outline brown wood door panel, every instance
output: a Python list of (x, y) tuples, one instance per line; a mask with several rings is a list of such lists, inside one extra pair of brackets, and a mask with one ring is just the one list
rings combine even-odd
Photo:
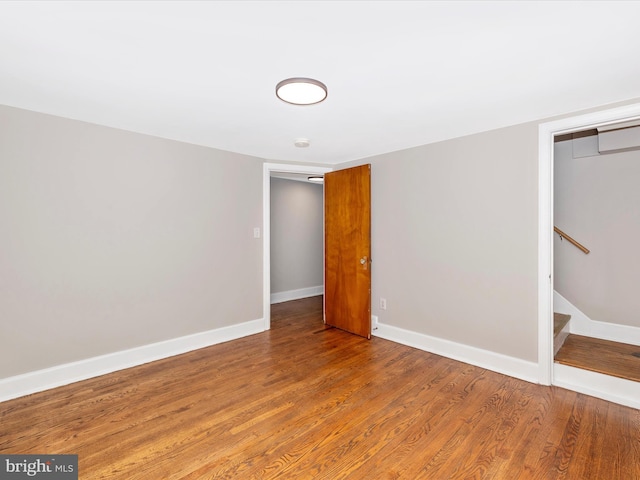
[(367, 338), (371, 336), (371, 266), (370, 251), (371, 247), (370, 234), (371, 229), (370, 184), (370, 164), (328, 173), (324, 176), (325, 213), (325, 323)]

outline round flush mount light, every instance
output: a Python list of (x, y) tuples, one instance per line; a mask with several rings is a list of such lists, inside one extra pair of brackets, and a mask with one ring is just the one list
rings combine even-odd
[(323, 183), (323, 176), (309, 176), (308, 179), (309, 182), (318, 183)]
[(299, 138), (294, 141), (294, 145), (299, 148), (306, 148), (310, 146), (310, 142), (308, 139), (304, 138)]
[(319, 103), (326, 99), (328, 92), (326, 85), (319, 81), (309, 78), (296, 77), (283, 80), (276, 85), (276, 95), (283, 101), (295, 105), (310, 105)]

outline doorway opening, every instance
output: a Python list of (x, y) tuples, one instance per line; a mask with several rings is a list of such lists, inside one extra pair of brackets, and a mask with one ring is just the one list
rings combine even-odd
[(554, 177), (554, 141), (556, 137), (624, 121), (640, 120), (640, 103), (577, 116), (539, 125), (539, 214), (538, 237), (539, 252), (538, 275), (538, 352), (539, 380), (542, 384), (559, 386), (640, 409), (640, 384), (570, 367), (554, 365), (553, 330), (553, 314), (554, 282), (553, 274), (554, 258), (553, 252), (554, 224)]
[(635, 320), (640, 312), (640, 298), (637, 294), (637, 286), (640, 282), (640, 259), (635, 253), (640, 240), (640, 228), (636, 220), (640, 211), (640, 191), (637, 187), (640, 176), (640, 126), (636, 123), (623, 122), (608, 126), (555, 137), (554, 162), (554, 295), (554, 324), (558, 319), (558, 329), (566, 322), (554, 339), (555, 365), (562, 364), (640, 382), (640, 324)]
[(331, 167), (324, 167), (288, 164), (281, 164), (265, 163), (263, 170), (263, 312), (264, 330), (269, 330), (271, 327), (271, 179), (272, 175), (277, 174), (306, 175), (310, 176), (323, 175), (333, 170)]

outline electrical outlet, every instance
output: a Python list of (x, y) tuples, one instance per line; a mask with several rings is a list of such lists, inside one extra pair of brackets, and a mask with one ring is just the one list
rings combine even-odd
[(380, 298), (380, 309), (385, 310), (387, 309), (387, 302), (385, 298)]

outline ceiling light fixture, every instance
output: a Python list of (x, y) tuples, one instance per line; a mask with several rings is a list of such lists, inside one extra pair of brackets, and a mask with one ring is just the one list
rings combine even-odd
[(304, 138), (299, 138), (294, 141), (294, 145), (299, 148), (306, 148), (310, 146), (310, 142), (308, 139)]
[(308, 179), (309, 182), (319, 183), (323, 183), (323, 176), (309, 176)]
[(321, 82), (313, 79), (297, 77), (286, 79), (278, 83), (276, 87), (276, 94), (278, 98), (287, 103), (295, 105), (310, 105), (319, 103), (325, 100), (328, 94), (327, 87)]

